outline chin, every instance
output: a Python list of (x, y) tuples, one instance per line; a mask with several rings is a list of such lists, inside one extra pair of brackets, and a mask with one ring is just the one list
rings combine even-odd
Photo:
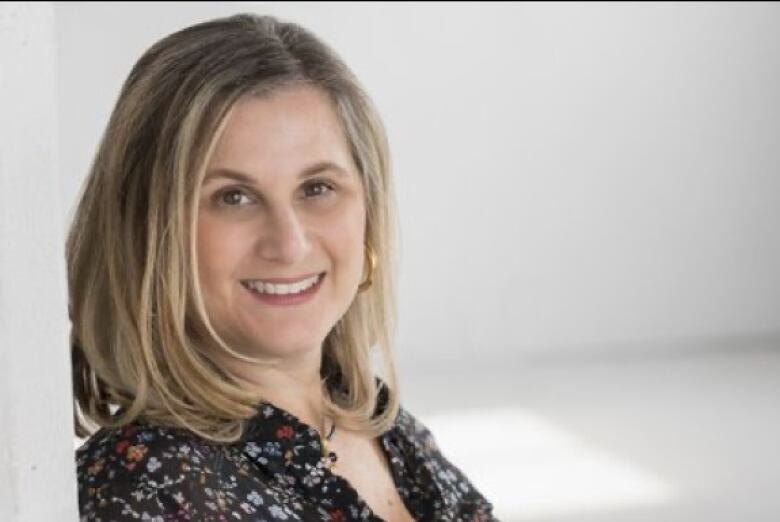
[(266, 355), (279, 356), (283, 356), (303, 353), (314, 350), (319, 350), (324, 340), (324, 336), (321, 338), (301, 338), (297, 336), (293, 336), (288, 338), (280, 337), (275, 337), (273, 341), (270, 341), (257, 338), (245, 344), (245, 346), (249, 346), (252, 353), (258, 356)]

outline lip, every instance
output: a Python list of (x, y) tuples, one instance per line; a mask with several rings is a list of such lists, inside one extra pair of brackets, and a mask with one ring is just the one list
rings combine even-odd
[(286, 306), (302, 304), (312, 299), (316, 294), (322, 285), (327, 275), (325, 272), (321, 272), (322, 276), (319, 278), (318, 282), (309, 288), (302, 292), (297, 294), (262, 294), (251, 290), (243, 284), (241, 284), (242, 288), (253, 298), (265, 304)]

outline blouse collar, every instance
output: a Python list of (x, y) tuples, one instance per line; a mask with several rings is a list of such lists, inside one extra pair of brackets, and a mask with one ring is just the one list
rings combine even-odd
[[(289, 412), (269, 402), (260, 402), (257, 408), (257, 415), (250, 420), (242, 441), (244, 454), (275, 478), (285, 483), (296, 484), (306, 489), (313, 488), (322, 482), (327, 464), (323, 457), (320, 436), (316, 430)], [(388, 392), (386, 384), (378, 378), (379, 394), (374, 416), (383, 412), (387, 406)], [(397, 431), (401, 412), (399, 412), (391, 429), (381, 436), (388, 436), (393, 445), (398, 443)]]

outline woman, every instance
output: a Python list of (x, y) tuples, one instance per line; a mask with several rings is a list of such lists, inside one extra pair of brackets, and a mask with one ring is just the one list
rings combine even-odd
[[(157, 42), (138, 60), (123, 87), (85, 185), (69, 235), (67, 249), (77, 434), (91, 437), (77, 452), (80, 508), (83, 520), (391, 520), (494, 520), (491, 505), (440, 452), (430, 431), (400, 405), (391, 347), (394, 316), (392, 184), (386, 139), (378, 114), (352, 74), (331, 49), (302, 27), (266, 16), (240, 15), (190, 26)], [(374, 375), (370, 349), (377, 344), (383, 358), (384, 379)]]

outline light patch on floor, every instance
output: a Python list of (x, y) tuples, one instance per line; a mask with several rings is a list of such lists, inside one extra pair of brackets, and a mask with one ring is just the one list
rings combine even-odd
[(441, 413), (420, 417), (433, 433), (444, 455), (467, 475), (477, 489), (495, 505), (494, 514), (501, 520), (534, 520), (562, 515), (614, 510), (635, 506), (671, 503), (676, 496), (673, 488), (668, 482), (644, 470), (621, 456), (594, 446), (531, 412), (513, 408)]

